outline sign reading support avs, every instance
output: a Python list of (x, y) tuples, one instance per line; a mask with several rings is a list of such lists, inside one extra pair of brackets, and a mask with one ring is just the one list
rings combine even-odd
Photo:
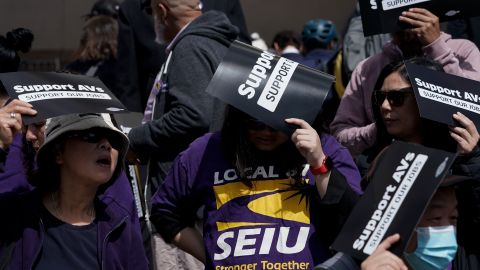
[(337, 238), (331, 247), (335, 250), (346, 253), (358, 259), (363, 260), (375, 251), (378, 245), (387, 237), (396, 233), (400, 233), (400, 240), (389, 250), (397, 255), (401, 256), (412, 233), (430, 200), (454, 161), (455, 154), (418, 145), (396, 141), (378, 157), (373, 168), (373, 175), (370, 179), (367, 190), (355, 206)]
[(407, 63), (406, 67), (414, 90), (417, 103), (421, 117), (454, 126), (459, 124), (454, 122), (452, 115), (457, 112), (460, 112), (466, 116), (475, 123), (476, 127), (480, 127), (480, 82), (449, 74), (428, 69), (422, 66)]
[(285, 123), (284, 119), (292, 117), (303, 119), (311, 124), (321, 108), (333, 81), (332, 76), (301, 65), (296, 62), (275, 55), (266, 51), (262, 51), (246, 44), (236, 41), (231, 46), (227, 54), (217, 69), (206, 91), (212, 95), (258, 119), (276, 129), (292, 134), (294, 128)]
[(126, 108), (107, 88), (99, 79), (87, 76), (52, 72), (14, 72), (0, 74), (0, 80), (6, 90), (11, 98), (18, 99), (30, 103), (38, 113), (35, 117), (24, 116), (23, 120), (25, 124), (35, 123), (48, 118), (65, 114), (89, 112), (96, 113), (107, 113), (126, 112)]
[(462, 18), (466, 18), (480, 15), (480, 1), (476, 0), (395, 0), (360, 0), (360, 7), (364, 32), (365, 36), (383, 33), (392, 33), (405, 28), (409, 28), (412, 26), (401, 23), (398, 19), (402, 12), (414, 7), (425, 8), (438, 17), (441, 22), (451, 20)]

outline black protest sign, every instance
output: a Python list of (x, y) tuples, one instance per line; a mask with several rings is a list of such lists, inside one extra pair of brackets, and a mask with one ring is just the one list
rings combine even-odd
[(465, 115), (475, 123), (476, 127), (480, 127), (480, 82), (453, 75), (431, 70), (422, 66), (407, 63), (406, 67), (414, 90), (417, 103), (421, 117), (450, 125), (459, 125), (455, 123), (452, 115), (458, 111)]
[(372, 169), (374, 170), (367, 189), (352, 211), (339, 235), (331, 247), (335, 250), (341, 251), (361, 260), (372, 254), (383, 239), (396, 233), (400, 233), (400, 240), (389, 250), (398, 256), (402, 256), (407, 243), (423, 212), (454, 160), (455, 154), (425, 147), (417, 144), (412, 144), (396, 141), (378, 157)]
[(128, 134), (132, 128), (138, 127), (138, 126), (142, 125), (143, 114), (138, 112), (129, 112), (127, 113), (117, 114), (113, 115), (113, 117), (117, 125), (120, 129), (120, 130), (126, 134)]
[(365, 36), (383, 33), (392, 33), (402, 29), (411, 28), (412, 26), (399, 21), (399, 17), (402, 12), (414, 7), (427, 9), (438, 17), (441, 22), (462, 18), (466, 18), (480, 15), (480, 1), (475, 0), (394, 0), (360, 0), (360, 7), (362, 19), (362, 23)]
[(108, 113), (125, 112), (126, 108), (107, 88), (99, 79), (82, 75), (77, 75), (64, 73), (46, 72), (14, 72), (0, 74), (0, 80), (11, 98), (15, 98), (30, 103), (38, 113), (35, 117), (24, 116), (23, 120), (25, 124), (35, 123), (48, 118), (61, 115), (73, 113), (91, 112), (98, 113)]
[(236, 41), (231, 46), (227, 54), (217, 69), (206, 91), (212, 95), (256, 118), (276, 129), (291, 134), (295, 128), (285, 123), (284, 119), (293, 117), (302, 119), (308, 122), (312, 123), (322, 106), (324, 100), (327, 95), (333, 81), (333, 77), (329, 75), (301, 65), (295, 62), (255, 48), (240, 42)]

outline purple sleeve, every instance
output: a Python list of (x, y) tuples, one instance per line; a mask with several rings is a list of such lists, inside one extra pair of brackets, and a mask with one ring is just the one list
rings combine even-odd
[(159, 188), (152, 198), (152, 209), (150, 219), (161, 236), (169, 243), (179, 231), (189, 226), (193, 226), (196, 216), (196, 212), (198, 208), (195, 204), (194, 196), (192, 193), (192, 183), (195, 174), (188, 170), (187, 166), (182, 162), (189, 154), (182, 153), (177, 157), (164, 182)]
[(321, 140), (323, 149), (326, 155), (330, 157), (332, 161), (334, 166), (346, 179), (352, 190), (359, 194), (363, 193), (360, 185), (361, 177), (357, 167), (349, 151), (343, 146), (338, 143), (332, 136), (328, 135), (322, 135)]
[(2, 154), (6, 155), (4, 162), (0, 162), (0, 194), (4, 195), (9, 194), (13, 195), (29, 191), (31, 191), (33, 188), (29, 183), (27, 179), (27, 174), (26, 169), (23, 164), (24, 164), (24, 159), (22, 138), (22, 134), (17, 134), (14, 139), (7, 152)]

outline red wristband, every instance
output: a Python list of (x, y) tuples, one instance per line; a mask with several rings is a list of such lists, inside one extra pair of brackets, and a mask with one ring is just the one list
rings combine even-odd
[(315, 167), (317, 168), (310, 167), (310, 171), (315, 175), (325, 174), (329, 172), (331, 170), (331, 166), (332, 167), (330, 158), (327, 156), (325, 156), (320, 167)]

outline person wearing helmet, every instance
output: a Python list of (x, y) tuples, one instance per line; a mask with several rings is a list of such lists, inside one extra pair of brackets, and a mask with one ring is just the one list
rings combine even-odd
[(322, 71), (328, 72), (327, 65), (330, 60), (336, 55), (336, 44), (338, 40), (336, 28), (335, 24), (331, 21), (323, 19), (315, 19), (307, 22), (304, 26), (302, 33), (302, 38), (305, 56), (301, 64), (314, 68), (320, 69)]

